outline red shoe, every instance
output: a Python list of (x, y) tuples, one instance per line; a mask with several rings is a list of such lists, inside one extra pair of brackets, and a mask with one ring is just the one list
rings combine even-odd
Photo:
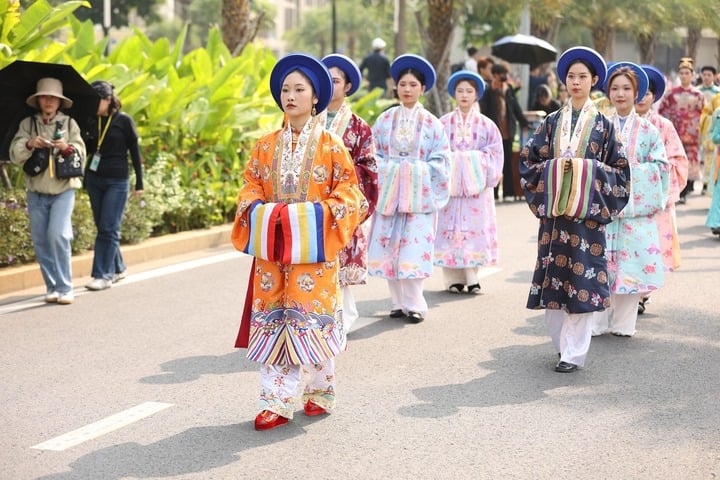
[(288, 418), (282, 416), (276, 413), (272, 412), (268, 410), (263, 410), (256, 416), (255, 421), (255, 430), (269, 430), (284, 425), (288, 423)]
[(309, 400), (308, 400), (304, 406), (304, 411), (305, 415), (310, 416), (315, 416), (322, 415), (328, 412), (322, 407)]

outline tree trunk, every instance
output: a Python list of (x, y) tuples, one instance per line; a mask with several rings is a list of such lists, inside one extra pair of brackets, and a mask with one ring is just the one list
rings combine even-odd
[(694, 59), (695, 59), (697, 52), (697, 48), (699, 41), (701, 37), (701, 30), (698, 28), (688, 28), (686, 42), (686, 55)]
[(640, 54), (640, 62), (643, 64), (654, 64), (656, 43), (656, 35), (653, 33), (645, 35), (641, 35), (636, 37), (636, 41)]
[(609, 41), (611, 37), (611, 30), (608, 26), (603, 26), (592, 30), (593, 43), (596, 51), (601, 54), (605, 59), (608, 55)]
[[(425, 38), (426, 57), (435, 68), (437, 75), (434, 98), (435, 98), (433, 113), (439, 116), (450, 110), (450, 98), (445, 87), (449, 76), (449, 54), (454, 28), (453, 22), (454, 0), (427, 0), (428, 10), (428, 24), (427, 35), (421, 35), (421, 38)], [(418, 16), (418, 23), (421, 23)]]
[(406, 20), (406, 0), (394, 0), (397, 10), (395, 13), (397, 16), (397, 30), (394, 43), (395, 52), (395, 56), (405, 53), (407, 50), (407, 44), (405, 32)]
[(222, 16), (221, 27), (223, 42), (234, 56), (238, 56), (246, 44), (253, 40), (257, 33), (265, 12), (263, 11), (258, 14), (256, 18), (252, 18), (250, 12), (250, 0), (222, 0)]

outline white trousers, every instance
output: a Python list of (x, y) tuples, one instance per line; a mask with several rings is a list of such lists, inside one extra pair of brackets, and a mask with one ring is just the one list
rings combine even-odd
[(294, 413), (297, 393), (299, 385), (304, 375), (306, 384), (302, 397), (303, 406), (309, 399), (327, 410), (334, 408), (335, 404), (335, 358), (331, 358), (317, 364), (307, 365), (260, 365), (260, 376), (261, 390), (259, 406), (259, 411), (268, 410), (287, 418), (292, 419)]
[(417, 279), (388, 280), (388, 282), (393, 310), (398, 309), (402, 309), (406, 314), (410, 311), (421, 313), (424, 317), (427, 313), (428, 309), (426, 301), (423, 294), (423, 289), (424, 277)]
[(562, 310), (557, 310), (545, 309), (545, 315), (548, 325), (548, 329), (556, 351), (561, 354), (561, 360), (582, 367), (584, 365), (589, 349), (592, 333), (593, 317), (593, 313), (577, 314), (569, 314)]
[(479, 284), (478, 277), (478, 267), (469, 267), (471, 268), (458, 269), (446, 268), (442, 268), (443, 276), (446, 289), (447, 288), (454, 284), (471, 285)]
[(593, 322), (593, 335), (600, 335), (608, 332), (623, 335), (633, 336), (636, 332), (636, 323), (638, 315), (638, 304), (642, 296), (642, 293), (632, 294), (617, 294), (611, 293), (611, 303), (612, 307), (602, 312), (595, 312)]
[(343, 313), (342, 311), (344, 327), (346, 334), (349, 333), (354, 322), (359, 318), (359, 314), (350, 286), (343, 286), (342, 291)]

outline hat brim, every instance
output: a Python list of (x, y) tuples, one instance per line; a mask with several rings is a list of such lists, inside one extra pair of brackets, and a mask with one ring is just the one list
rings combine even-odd
[(346, 95), (350, 96), (356, 92), (360, 87), (362, 78), (360, 70), (356, 63), (344, 55), (338, 54), (331, 54), (324, 57), (321, 61), (325, 64), (328, 69), (334, 67), (339, 69), (344, 72), (351, 86)]
[(649, 65), (641, 65), (641, 67), (645, 72), (649, 80), (655, 88), (654, 99), (653, 103), (657, 102), (663, 97), (666, 87), (666, 82), (664, 74), (660, 70), (653, 66)]
[(31, 107), (38, 110), (40, 109), (39, 105), (37, 101), (37, 97), (44, 95), (51, 96), (61, 99), (61, 104), (60, 108), (65, 109), (71, 108), (73, 104), (72, 100), (64, 96), (60, 96), (53, 92), (38, 92), (26, 98), (26, 104)]
[(482, 98), (486, 87), (483, 78), (477, 73), (465, 70), (459, 70), (450, 76), (448, 80), (448, 92), (454, 99), (455, 97), (456, 84), (462, 80), (469, 80), (473, 82), (477, 85), (477, 96), (478, 100)]
[(605, 78), (607, 77), (607, 67), (604, 59), (597, 51), (587, 47), (580, 46), (573, 47), (565, 51), (560, 57), (557, 62), (557, 68), (558, 78), (565, 84), (568, 71), (571, 65), (577, 60), (581, 60), (591, 65), (598, 77), (597, 86), (604, 85)]
[(327, 107), (333, 95), (333, 82), (330, 74), (326, 66), (318, 59), (310, 55), (302, 53), (291, 53), (280, 59), (273, 68), (270, 77), (270, 88), (272, 96), (281, 110), (283, 109), (281, 99), (282, 86), (285, 79), (289, 74), (295, 71), (300, 71), (309, 78), (313, 86), (314, 91), (318, 101), (315, 107), (317, 113), (324, 111)]
[(436, 73), (434, 67), (424, 58), (418, 55), (412, 54), (405, 54), (397, 57), (393, 62), (391, 66), (391, 75), (396, 84), (398, 83), (400, 74), (410, 68), (417, 70), (424, 76), (425, 82), (425, 92), (431, 90), (435, 83), (436, 79)]
[(635, 102), (636, 103), (641, 100), (647, 92), (649, 81), (647, 74), (640, 66), (632, 62), (621, 61), (613, 63), (608, 69), (607, 74), (607, 78), (603, 89), (609, 96), (608, 87), (608, 82), (612, 74), (620, 68), (627, 67), (634, 73), (638, 83), (637, 96)]

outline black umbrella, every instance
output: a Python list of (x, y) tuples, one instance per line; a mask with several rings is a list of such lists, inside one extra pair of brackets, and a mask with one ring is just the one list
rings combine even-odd
[(63, 94), (73, 101), (73, 106), (64, 112), (69, 115), (78, 123), (83, 132), (87, 131), (92, 120), (96, 118), (100, 97), (86, 80), (70, 65), (17, 60), (0, 70), (0, 161), (9, 159), (9, 146), (17, 130), (20, 121), (35, 111), (26, 104), (26, 99), (36, 92), (36, 84), (39, 79), (46, 77), (58, 78), (63, 83)]
[(492, 44), (492, 54), (511, 63), (529, 64), (532, 66), (554, 61), (557, 56), (557, 51), (550, 43), (535, 36), (522, 34), (518, 34), (504, 37)]

